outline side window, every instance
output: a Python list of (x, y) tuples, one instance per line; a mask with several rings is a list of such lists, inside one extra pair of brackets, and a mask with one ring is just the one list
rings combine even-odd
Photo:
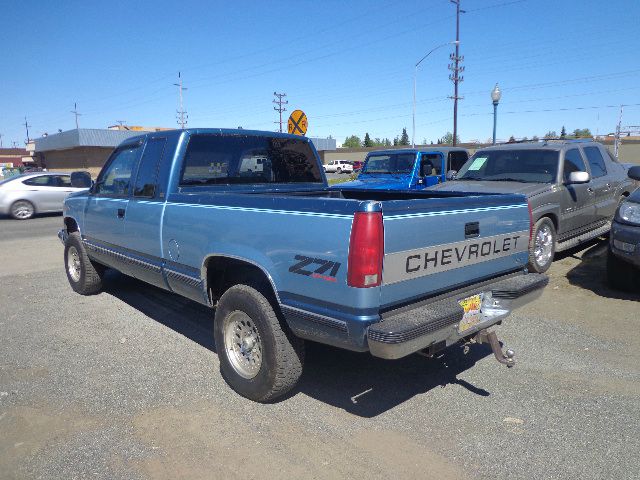
[(101, 172), (96, 182), (95, 193), (103, 195), (124, 196), (128, 196), (130, 191), (132, 171), (139, 153), (140, 145), (135, 146), (127, 146), (116, 151), (107, 167)]
[(56, 177), (57, 181), (56, 186), (61, 187), (67, 188), (71, 188), (72, 187), (70, 179), (70, 176), (65, 175), (61, 175)]
[(455, 151), (449, 153), (449, 169), (452, 170), (459, 171), (469, 158), (467, 153), (463, 151)]
[(596, 178), (601, 177), (607, 174), (605, 162), (603, 157), (598, 147), (593, 146), (589, 147), (584, 147), (584, 151), (587, 157), (589, 164), (591, 168), (591, 173), (592, 177)]
[(139, 165), (133, 192), (134, 197), (154, 197), (156, 192), (156, 188), (158, 173), (158, 169), (159, 163), (162, 157), (166, 142), (166, 138), (152, 138), (147, 143), (145, 148)]
[(48, 175), (43, 175), (34, 177), (24, 180), (22, 183), (26, 185), (33, 186), (57, 186), (57, 182), (55, 177)]
[(587, 171), (584, 161), (578, 149), (574, 148), (566, 151), (565, 154), (563, 174), (563, 179), (566, 183), (569, 179), (569, 174), (573, 172), (582, 171)]

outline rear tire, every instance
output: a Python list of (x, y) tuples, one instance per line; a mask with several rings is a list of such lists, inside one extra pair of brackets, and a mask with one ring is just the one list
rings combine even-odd
[(11, 205), (10, 210), (10, 214), (12, 218), (19, 220), (25, 220), (29, 219), (33, 217), (35, 213), (35, 209), (34, 205), (30, 202), (26, 200), (17, 200)]
[(302, 372), (304, 360), (304, 341), (294, 335), (278, 316), (268, 299), (259, 291), (249, 285), (235, 285), (227, 290), (221, 297), (215, 312), (214, 330), (216, 349), (219, 357), (221, 374), (230, 387), (239, 394), (251, 400), (259, 402), (267, 402), (283, 395), (295, 386)]
[(634, 266), (615, 255), (609, 247), (607, 261), (607, 278), (609, 286), (616, 290), (627, 291), (634, 291), (637, 287), (637, 283), (640, 279), (640, 273)]
[(556, 246), (556, 230), (554, 225), (550, 218), (543, 217), (534, 224), (532, 235), (532, 240), (529, 251), (529, 263), (528, 267), (530, 271), (538, 273), (545, 273), (550, 267), (554, 258)]
[(65, 268), (68, 280), (73, 290), (82, 295), (92, 295), (98, 293), (102, 288), (102, 280), (105, 270), (104, 266), (91, 261), (85, 250), (79, 232), (74, 232), (69, 235), (65, 244), (64, 256)]
[(339, 166), (336, 171), (337, 174), (341, 174), (342, 172), (342, 170)]

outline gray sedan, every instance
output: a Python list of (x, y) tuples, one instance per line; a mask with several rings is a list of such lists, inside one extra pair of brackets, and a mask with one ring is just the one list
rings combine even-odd
[(532, 241), (530, 247), (529, 269), (536, 272), (544, 272), (549, 268), (556, 252), (562, 251), (609, 232), (616, 208), (636, 187), (635, 183), (627, 177), (628, 166), (620, 164), (603, 145), (592, 141), (564, 140), (500, 145), (479, 150), (457, 173), (454, 180), (431, 188), (439, 190), (490, 193), (519, 193), (527, 196), (531, 207), (534, 224)]
[(62, 173), (39, 172), (37, 173), (25, 174), (16, 176), (0, 181), (0, 214), (9, 215), (16, 219), (24, 220), (30, 218), (39, 213), (62, 212), (64, 199), (72, 192), (86, 190), (82, 188), (75, 188), (71, 186), (70, 174)]

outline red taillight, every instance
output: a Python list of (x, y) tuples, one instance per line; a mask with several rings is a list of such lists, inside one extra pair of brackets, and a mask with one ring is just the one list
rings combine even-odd
[(384, 247), (383, 221), (381, 212), (357, 212), (354, 216), (350, 239), (348, 262), (347, 282), (349, 286), (361, 288), (375, 287), (381, 284)]
[(530, 224), (530, 236), (529, 234), (530, 246), (531, 244), (531, 243), (533, 235), (533, 230), (534, 224), (533, 219), (532, 208), (530, 203), (528, 200), (528, 208)]

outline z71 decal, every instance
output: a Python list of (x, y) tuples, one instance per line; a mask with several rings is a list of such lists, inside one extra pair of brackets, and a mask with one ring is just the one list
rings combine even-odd
[(312, 258), (300, 255), (297, 255), (293, 258), (299, 262), (296, 263), (289, 268), (289, 272), (320, 279), (327, 281), (336, 282), (336, 276), (342, 263), (315, 258)]

